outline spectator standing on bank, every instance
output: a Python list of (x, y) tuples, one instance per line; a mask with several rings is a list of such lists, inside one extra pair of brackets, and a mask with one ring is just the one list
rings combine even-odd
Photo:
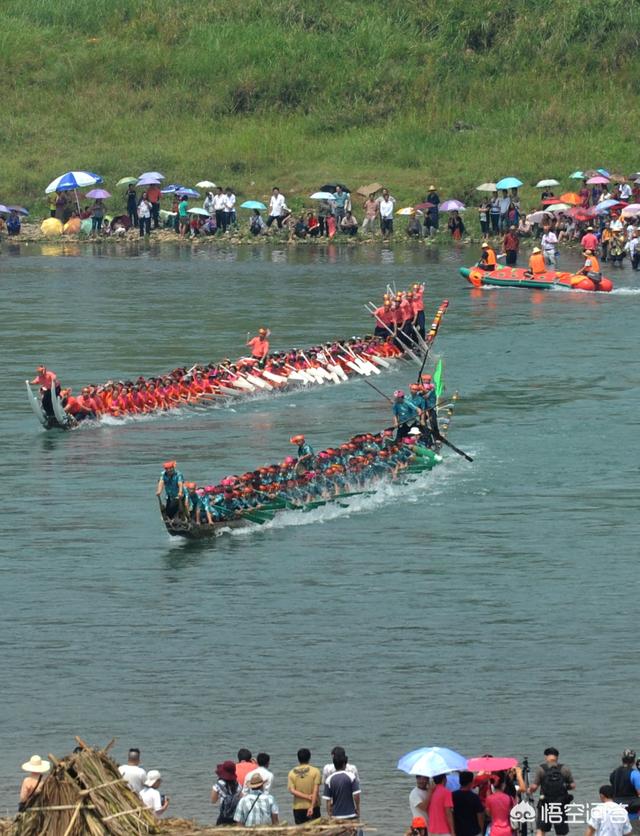
[(599, 790), (600, 803), (593, 808), (585, 832), (585, 836), (627, 836), (632, 832), (632, 828), (627, 811), (624, 806), (613, 801), (614, 789), (609, 785), (602, 785)]
[(570, 768), (558, 762), (559, 752), (555, 747), (548, 747), (544, 752), (545, 762), (540, 765), (535, 773), (533, 782), (528, 789), (532, 795), (540, 788), (540, 795), (538, 809), (536, 836), (541, 836), (545, 833), (549, 833), (553, 827), (557, 836), (566, 836), (569, 830), (567, 822), (566, 806), (573, 798), (568, 791), (575, 789), (575, 784)]
[(272, 194), (269, 204), (269, 214), (266, 222), (268, 227), (272, 226), (274, 219), (281, 230), (286, 209), (286, 203), (284, 195), (281, 194), (278, 187), (273, 187)]
[(288, 779), (288, 790), (293, 797), (293, 815), (295, 824), (303, 824), (310, 820), (318, 819), (321, 815), (319, 799), (321, 776), (320, 770), (310, 764), (311, 754), (309, 749), (303, 747), (297, 752), (298, 765), (289, 772)]
[(119, 774), (124, 777), (131, 790), (139, 794), (143, 788), (147, 776), (146, 772), (140, 763), (140, 749), (133, 747), (128, 750), (127, 763), (119, 766)]
[(381, 230), (383, 237), (387, 236), (393, 233), (393, 218), (396, 201), (394, 197), (392, 197), (387, 189), (384, 189), (382, 195), (378, 200), (378, 209), (381, 221)]

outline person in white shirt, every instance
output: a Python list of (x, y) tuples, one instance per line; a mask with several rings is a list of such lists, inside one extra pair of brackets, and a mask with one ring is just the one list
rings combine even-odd
[(215, 216), (214, 197), (213, 192), (209, 191), (207, 194), (203, 203), (203, 208), (208, 212), (210, 216)]
[(225, 231), (230, 226), (235, 225), (236, 221), (236, 212), (235, 208), (236, 204), (236, 197), (231, 187), (227, 187), (225, 191), (225, 196), (224, 209), (226, 216), (226, 226)]
[(584, 836), (626, 836), (632, 832), (632, 828), (627, 810), (624, 806), (613, 801), (614, 792), (611, 785), (602, 785), (599, 790), (600, 804), (593, 807)]
[(639, 269), (640, 263), (640, 231), (635, 230), (632, 236), (625, 247), (631, 261), (632, 269), (636, 271)]
[(620, 200), (624, 201), (628, 201), (632, 193), (632, 189), (628, 183), (623, 183), (620, 187), (619, 192)]
[(394, 197), (390, 196), (389, 191), (385, 188), (382, 195), (378, 200), (378, 206), (381, 222), (381, 231), (383, 235), (393, 233), (393, 215), (396, 201)]
[[(325, 785), (329, 777), (337, 771), (332, 761), (324, 765), (322, 772), (322, 784)], [(344, 771), (351, 775), (355, 780), (359, 782), (359, 776), (357, 767), (353, 764), (347, 762)], [(337, 756), (346, 756), (344, 748), (340, 746), (335, 746), (331, 751), (332, 759)]]
[(429, 785), (429, 777), (416, 775), (416, 785), (411, 791), (409, 797), (409, 802), (412, 818), (421, 817), (427, 818), (427, 809), (428, 801), (431, 795), (432, 789)]
[(619, 232), (624, 229), (624, 225), (622, 220), (620, 216), (612, 220), (610, 226), (611, 230), (615, 232)]
[(262, 752), (257, 755), (256, 761), (258, 765), (255, 769), (248, 772), (245, 778), (243, 786), (243, 794), (246, 795), (250, 790), (250, 781), (252, 777), (257, 774), (263, 779), (263, 791), (270, 794), (274, 777), (272, 772), (268, 768), (270, 764), (270, 756), (266, 753)]
[(283, 219), (286, 209), (286, 204), (284, 196), (280, 192), (278, 187), (273, 187), (272, 194), (269, 204), (269, 214), (266, 222), (268, 227), (270, 227), (275, 219), (280, 230), (282, 227)]
[(216, 229), (219, 230), (226, 231), (225, 219), (226, 203), (226, 196), (221, 187), (217, 187), (213, 199), (213, 208), (215, 213), (216, 225)]
[(131, 748), (128, 752), (128, 757), (127, 764), (124, 764), (119, 767), (119, 774), (124, 777), (131, 790), (139, 794), (143, 787), (147, 774), (140, 764), (140, 750), (137, 748)]
[(140, 792), (139, 796), (146, 807), (152, 810), (157, 818), (165, 812), (169, 805), (169, 797), (160, 794), (159, 789), (162, 782), (162, 776), (159, 770), (150, 770), (144, 783), (144, 786)]
[(556, 251), (557, 249), (558, 239), (555, 233), (550, 229), (543, 234), (541, 241), (541, 246), (546, 265), (551, 267), (555, 267), (557, 262)]

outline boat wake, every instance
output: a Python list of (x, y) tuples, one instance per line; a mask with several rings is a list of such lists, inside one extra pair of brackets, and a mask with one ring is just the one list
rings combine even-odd
[(616, 288), (611, 291), (611, 295), (640, 295), (640, 288), (629, 288), (625, 287), (623, 288)]

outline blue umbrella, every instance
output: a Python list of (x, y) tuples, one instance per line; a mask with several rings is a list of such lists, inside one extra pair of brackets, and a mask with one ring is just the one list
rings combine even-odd
[(610, 173), (606, 170), (602, 168), (600, 168), (596, 170), (604, 176), (608, 178), (610, 177)]
[(580, 170), (578, 170), (569, 175), (569, 179), (584, 179), (585, 177), (584, 173)]
[(603, 214), (607, 212), (612, 207), (618, 205), (620, 201), (612, 199), (608, 199), (601, 202), (596, 205), (595, 210), (598, 214)]
[(498, 190), (513, 188), (517, 188), (523, 185), (522, 181), (521, 181), (514, 177), (506, 177), (496, 183), (496, 186)]
[(48, 194), (59, 191), (70, 191), (88, 187), (103, 182), (103, 178), (99, 175), (91, 172), (79, 171), (69, 171), (52, 181), (44, 191)]
[(200, 193), (194, 189), (191, 188), (179, 187), (176, 190), (176, 194), (183, 196), (191, 197), (196, 198), (200, 196)]
[(397, 768), (411, 775), (421, 775), (429, 777), (467, 769), (467, 759), (458, 753), (445, 747), (424, 747), (405, 754), (398, 761)]
[(240, 208), (261, 210), (265, 210), (267, 208), (266, 205), (259, 201), (253, 200), (248, 200), (241, 204)]
[(187, 188), (179, 184), (170, 184), (161, 190), (161, 194), (167, 194), (180, 193), (182, 192)]

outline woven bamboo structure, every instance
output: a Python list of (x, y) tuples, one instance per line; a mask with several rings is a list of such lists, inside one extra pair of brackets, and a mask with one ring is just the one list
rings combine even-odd
[(51, 755), (52, 769), (43, 782), (39, 793), (31, 799), (25, 811), (17, 815), (10, 832), (11, 836), (141, 836), (158, 832), (158, 822), (153, 813), (144, 806), (137, 794), (132, 791), (119, 773), (117, 764), (107, 753), (113, 742), (101, 750), (90, 748), (77, 737), (80, 750), (60, 760)]
[[(259, 834), (263, 836), (333, 836), (354, 836), (360, 828), (364, 828), (363, 823), (354, 823), (338, 822), (325, 819), (319, 819), (311, 823), (299, 826), (273, 825), (254, 827), (211, 826), (207, 827), (200, 826), (192, 821), (181, 819), (173, 819), (162, 823), (159, 832), (159, 836), (255, 836)], [(366, 828), (367, 832), (372, 832), (372, 828)]]

